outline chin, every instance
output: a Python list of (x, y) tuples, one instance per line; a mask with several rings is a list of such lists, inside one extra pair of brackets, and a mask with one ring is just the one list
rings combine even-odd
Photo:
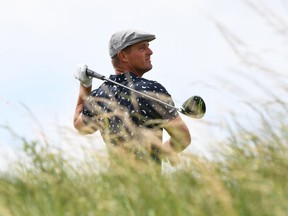
[(140, 70), (140, 67), (138, 71), (142, 71), (140, 72), (143, 74), (149, 71), (154, 67), (150, 64), (150, 65), (145, 66), (147, 67), (142, 67)]
[(150, 66), (152, 67), (148, 67), (146, 71), (147, 73), (149, 71), (154, 67)]

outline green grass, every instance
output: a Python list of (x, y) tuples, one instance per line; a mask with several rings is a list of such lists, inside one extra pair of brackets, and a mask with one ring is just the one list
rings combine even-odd
[(256, 132), (247, 131), (239, 126), (237, 131), (221, 143), (222, 151), (218, 156), (219, 160), (210, 160), (191, 154), (181, 155), (184, 159), (181, 167), (169, 174), (160, 174), (158, 169), (151, 164), (147, 165), (136, 163), (131, 158), (124, 161), (111, 158), (111, 167), (105, 171), (97, 172), (90, 163), (98, 162), (97, 156), (88, 160), (81, 166), (72, 166), (69, 160), (65, 159), (60, 150), (56, 151), (49, 145), (42, 146), (36, 141), (27, 141), (23, 138), (23, 145), (30, 162), (21, 162), (12, 176), (2, 175), (0, 179), (0, 215), (38, 216), (93, 215), (157, 216), (216, 215), (225, 216), (272, 215), (283, 216), (288, 214), (288, 179), (287, 175), (288, 165), (288, 127), (283, 118), (273, 124), (263, 117)]

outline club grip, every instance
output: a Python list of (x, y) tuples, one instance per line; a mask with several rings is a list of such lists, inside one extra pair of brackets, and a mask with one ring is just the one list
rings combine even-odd
[(89, 76), (93, 77), (98, 79), (105, 80), (105, 76), (98, 73), (94, 71), (87, 68), (86, 71), (86, 75)]

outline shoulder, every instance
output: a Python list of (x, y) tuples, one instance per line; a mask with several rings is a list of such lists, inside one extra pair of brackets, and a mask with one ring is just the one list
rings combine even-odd
[(103, 82), (99, 87), (91, 91), (90, 95), (88, 96), (93, 97), (107, 97), (111, 92), (114, 88), (113, 89), (113, 84), (112, 84), (108, 82)]
[(137, 90), (142, 90), (151, 91), (157, 93), (169, 94), (168, 93), (168, 92), (164, 86), (160, 83), (156, 81), (152, 80), (150, 80), (143, 78), (138, 78), (135, 82), (135, 86)]

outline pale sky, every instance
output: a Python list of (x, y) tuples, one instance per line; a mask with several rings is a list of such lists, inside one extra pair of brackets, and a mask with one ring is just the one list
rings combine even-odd
[[(253, 10), (254, 5), (248, 0), (148, 0), (144, 1), (134, 0), (25, 0), (0, 0), (0, 62), (1, 70), (0, 89), (0, 125), (11, 127), (14, 132), (29, 139), (42, 130), (47, 134), (59, 133), (58, 127), (64, 127), (73, 130), (72, 121), (77, 96), (79, 83), (73, 77), (74, 68), (79, 63), (85, 63), (92, 69), (106, 76), (113, 74), (108, 52), (108, 41), (113, 32), (124, 29), (138, 29), (155, 34), (157, 39), (149, 44), (154, 53), (152, 57), (153, 69), (143, 76), (161, 82), (172, 96), (178, 107), (192, 95), (201, 95), (206, 102), (207, 113), (203, 120), (195, 120), (184, 117), (185, 122), (189, 125), (193, 141), (193, 149), (209, 148), (208, 142), (218, 137), (222, 130), (215, 126), (227, 121), (232, 112), (239, 117), (247, 115), (244, 102), (250, 103), (263, 101), (267, 93), (257, 86), (257, 81), (273, 91), (286, 79), (288, 62), (287, 40), (288, 6), (287, 1), (276, 0), (272, 2), (267, 0), (257, 1), (257, 11)], [(5, 130), (0, 128), (0, 150), (4, 154), (17, 146), (15, 139)], [(258, 64), (274, 69), (262, 74), (254, 67)], [(248, 68), (238, 56), (246, 56), (246, 61), (253, 63)], [(93, 83), (95, 88), (102, 82), (95, 79)], [(280, 72), (275, 76), (274, 71)], [(220, 29), (227, 29), (221, 33)], [(231, 42), (229, 46), (227, 39)], [(29, 112), (24, 107), (28, 108)]]

